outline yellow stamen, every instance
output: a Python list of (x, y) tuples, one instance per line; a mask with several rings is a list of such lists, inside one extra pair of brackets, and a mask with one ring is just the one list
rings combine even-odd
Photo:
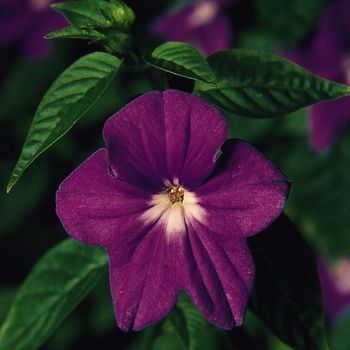
[(172, 203), (180, 202), (182, 203), (184, 199), (184, 188), (180, 186), (174, 186), (167, 189), (166, 192), (168, 195)]

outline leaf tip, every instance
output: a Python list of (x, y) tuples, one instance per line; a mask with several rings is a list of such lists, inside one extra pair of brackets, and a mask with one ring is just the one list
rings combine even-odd
[(15, 182), (11, 181), (10, 181), (8, 185), (7, 184), (6, 192), (9, 194), (16, 182), (15, 180)]
[(6, 190), (7, 193), (11, 193), (10, 192), (14, 186), (17, 182), (20, 176), (19, 174), (19, 176), (13, 172), (8, 183)]

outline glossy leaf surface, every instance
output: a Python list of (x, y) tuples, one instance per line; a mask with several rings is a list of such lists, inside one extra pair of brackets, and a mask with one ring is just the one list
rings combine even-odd
[(109, 54), (101, 52), (95, 52), (81, 58), (66, 69), (56, 80), (49, 89), (43, 98), (36, 112), (21, 154), (10, 179), (8, 186), (8, 191), (10, 190), (24, 171), (37, 157), (65, 134), (89, 109), (96, 101), (108, 86), (119, 70), (122, 61), (115, 57)]
[(161, 70), (190, 79), (202, 81), (215, 86), (215, 79), (210, 67), (205, 59), (197, 49), (191, 45), (185, 43), (175, 42), (168, 42), (161, 45), (154, 50), (150, 56), (144, 56), (145, 60), (151, 65)]
[(350, 87), (328, 81), (315, 76), (300, 67), (275, 54), (262, 51), (252, 50), (233, 49), (215, 53), (208, 58), (208, 62), (215, 75), (217, 83), (216, 87), (196, 82), (194, 93), (205, 98), (221, 109), (238, 115), (250, 117), (262, 117), (266, 118), (280, 116), (297, 110), (303, 107), (325, 100), (338, 98), (350, 93)]
[(104, 249), (99, 247), (83, 245), (69, 238), (47, 252), (38, 262), (20, 288), (11, 307), (8, 315), (0, 330), (0, 348), (4, 350), (25, 350), (38, 348), (83, 298), (95, 285), (107, 267), (107, 255)]

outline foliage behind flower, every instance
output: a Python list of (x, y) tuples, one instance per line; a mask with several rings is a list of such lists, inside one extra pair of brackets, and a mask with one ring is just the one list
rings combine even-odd
[[(287, 58), (300, 65), (314, 74), (326, 79), (340, 83), (350, 85), (350, 2), (347, 0), (336, 0), (328, 5), (320, 19), (315, 33), (310, 40), (302, 45), (294, 51), (286, 55)], [(314, 149), (320, 152), (326, 151), (336, 138), (344, 129), (349, 124), (350, 118), (350, 97), (346, 96), (336, 100), (323, 102), (309, 107), (310, 121), (311, 144)]]
[(52, 10), (49, 6), (55, 1), (51, 0), (0, 0), (0, 44), (7, 45), (15, 43), (19, 43), (24, 54), (30, 58), (39, 59), (43, 58), (49, 53), (52, 43), (43, 38), (47, 33), (64, 27), (69, 24), (62, 15)]
[[(299, 225), (308, 241), (334, 261), (350, 251), (349, 229), (350, 221), (349, 132), (322, 158), (305, 146), (303, 113), (292, 113), (314, 103), (350, 95), (350, 87), (324, 80), (267, 51), (238, 49), (224, 50), (204, 58), (191, 44), (169, 42), (154, 48), (154, 38), (148, 38), (144, 28), (154, 19), (154, 12), (166, 7), (165, 1), (127, 1), (133, 9), (117, 0), (83, 0), (53, 5), (69, 20), (70, 26), (49, 34), (45, 38), (74, 38), (102, 44), (106, 52), (91, 44), (88, 53), (76, 58), (77, 51), (60, 52), (67, 45), (58, 45), (48, 61), (32, 65), (13, 54), (14, 46), (1, 47), (5, 65), (0, 111), (6, 154), (1, 161), (3, 177), (10, 177), (7, 188), (12, 193), (2, 197), (1, 252), (3, 282), (0, 300), (6, 305), (6, 284), (21, 283), (0, 331), (0, 349), (27, 349), (64, 347), (78, 349), (126, 348), (213, 349), (280, 349), (276, 338), (270, 343), (269, 331), (291, 348), (303, 350), (337, 348), (327, 346), (322, 299), (313, 252), (294, 224)], [(253, 44), (262, 37), (281, 38), (273, 29), (288, 28), (286, 33), (299, 32), (288, 43), (296, 42), (315, 22), (315, 1), (253, 0), (228, 9), (236, 20), (238, 42)], [(70, 235), (80, 241), (101, 246), (84, 245), (70, 237), (52, 247), (64, 237), (63, 227), (52, 211), (52, 197), (58, 186), (74, 167), (100, 146), (101, 140), (98, 123), (118, 111), (105, 125), (104, 132), (107, 147), (96, 152), (63, 182), (57, 194), (57, 211)], [(253, 142), (273, 159), (293, 180), (293, 192), (286, 209), (294, 223), (283, 213), (270, 225), (281, 209), (289, 186), (277, 168), (249, 144), (238, 140), (227, 140), (227, 121), (231, 133)], [(244, 239), (267, 225), (262, 232), (247, 239), (256, 270), (253, 292), (249, 300), (249, 309), (263, 322), (264, 332), (257, 331), (256, 321), (246, 316), (243, 329), (228, 333), (207, 322), (203, 316), (220, 327), (230, 328), (241, 323), (255, 271)], [(124, 329), (145, 327), (162, 318), (177, 303), (167, 318), (142, 334), (122, 332), (116, 327), (107, 277), (108, 259), (107, 248), (110, 262), (110, 277), (118, 324)], [(175, 86), (193, 90), (191, 95), (175, 91), (150, 92), (122, 108), (128, 101), (155, 88), (162, 91)], [(86, 295), (88, 299), (61, 328), (57, 328)], [(18, 153), (32, 112), (34, 117), (16, 164), (14, 157)], [(44, 93), (40, 87), (49, 86), (34, 114), (34, 98)], [(346, 347), (350, 325), (344, 326), (347, 338), (336, 336)], [(252, 17), (253, 6), (264, 8), (264, 16), (257, 10)], [(336, 327), (345, 319), (341, 318), (327, 326)], [(64, 57), (73, 62), (58, 75), (66, 63)], [(228, 121), (213, 105), (226, 112)], [(265, 19), (275, 24), (264, 27)], [(57, 330), (50, 343), (43, 344)]]
[(318, 269), (327, 316), (332, 323), (339, 319), (345, 312), (350, 310), (350, 257), (344, 257), (332, 265), (326, 258), (322, 257), (318, 259)]
[(228, 19), (222, 11), (220, 7), (235, 0), (199, 0), (175, 9), (157, 20), (152, 27), (152, 31), (155, 35), (168, 41), (173, 41), (186, 42), (195, 46), (201, 51), (203, 55), (208, 56), (218, 51), (229, 48), (231, 43), (231, 27)]
[[(289, 181), (272, 162), (247, 143), (233, 139), (227, 140), (228, 132), (227, 122), (219, 111), (203, 99), (180, 91), (170, 90), (164, 92), (151, 92), (130, 103), (106, 122), (103, 134), (108, 149), (100, 149), (71, 174), (61, 185), (57, 193), (57, 213), (68, 233), (80, 242), (105, 246), (109, 256), (111, 287), (118, 324), (123, 330), (131, 328), (138, 330), (151, 325), (166, 316), (174, 306), (179, 290), (185, 290), (208, 321), (227, 330), (242, 323), (247, 302), (252, 289), (254, 277), (254, 266), (245, 238), (259, 232), (269, 225), (281, 212), (289, 191)], [(222, 154), (218, 158), (220, 146)]]

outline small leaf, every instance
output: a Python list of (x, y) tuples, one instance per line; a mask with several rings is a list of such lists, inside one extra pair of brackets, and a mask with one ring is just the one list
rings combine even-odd
[(215, 53), (208, 58), (208, 62), (216, 77), (217, 86), (215, 87), (197, 81), (193, 92), (205, 98), (223, 110), (243, 116), (254, 117), (271, 117), (283, 115), (297, 110), (303, 107), (325, 100), (338, 98), (350, 93), (350, 88), (344, 85), (331, 82), (315, 76), (297, 65), (274, 54), (263, 51), (253, 50), (233, 49)]
[(108, 21), (104, 15), (103, 15), (102, 11), (108, 13), (111, 11), (112, 4), (108, 2), (104, 1), (94, 0), (87, 0), (83, 1), (78, 1), (58, 3), (53, 4), (51, 7), (55, 10), (63, 13), (64, 15), (71, 24), (78, 27), (80, 26), (93, 25), (91, 24), (109, 25)]
[(191, 45), (179, 42), (166, 42), (155, 49), (150, 56), (143, 57), (147, 63), (161, 70), (193, 80), (202, 81), (212, 85), (216, 84), (214, 75), (205, 59), (197, 49)]
[(21, 154), (10, 179), (7, 190), (9, 192), (26, 168), (43, 152), (59, 139), (83, 116), (102, 94), (109, 85), (119, 70), (122, 61), (115, 57), (109, 54), (101, 52), (96, 52), (85, 56), (76, 61), (61, 74), (52, 85), (43, 98), (36, 112)]
[(104, 249), (99, 247), (84, 245), (69, 238), (47, 252), (38, 262), (20, 288), (7, 317), (0, 330), (0, 349), (5, 350), (22, 350), (37, 349), (93, 287), (107, 268), (107, 255)]
[(47, 39), (62, 38), (68, 38), (87, 39), (97, 44), (101, 44), (109, 53), (120, 53), (124, 54), (130, 50), (132, 46), (132, 37), (129, 31), (132, 24), (135, 18), (133, 11), (125, 4), (118, 0), (114, 0), (110, 2), (97, 0), (86, 0), (84, 1), (68, 2), (53, 4), (52, 8), (63, 13), (73, 26), (50, 33), (45, 36)]
[(323, 303), (316, 266), (312, 252), (288, 217), (283, 214), (262, 233), (248, 239), (256, 267), (256, 281), (249, 305), (250, 309), (265, 323), (274, 334), (287, 344), (299, 350), (323, 350), (328, 349), (325, 335)]
[(91, 29), (82, 29), (72, 26), (70, 26), (50, 33), (46, 35), (45, 36), (46, 39), (55, 39), (59, 38), (72, 39), (80, 39), (93, 40), (93, 35), (97, 39), (106, 37), (102, 34), (95, 31)]

